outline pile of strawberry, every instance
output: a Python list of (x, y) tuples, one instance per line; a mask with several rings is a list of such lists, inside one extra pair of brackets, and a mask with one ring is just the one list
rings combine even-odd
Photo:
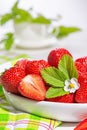
[[(53, 67), (57, 73), (58, 65), (64, 55), (67, 55), (73, 59), (73, 57), (71, 53), (67, 50), (64, 48), (58, 48), (53, 50), (48, 54), (47, 61), (42, 59), (40, 60), (36, 60), (22, 59), (18, 61), (10, 68), (6, 70), (1, 74), (0, 78), (0, 82), (4, 88), (6, 90), (12, 93), (26, 97), (30, 99), (36, 100), (39, 101), (45, 100), (46, 101), (58, 102), (73, 103), (87, 103), (87, 56), (85, 57), (79, 58), (74, 61), (75, 66), (78, 73), (78, 77), (77, 80), (80, 85), (79, 90), (78, 88), (75, 92), (69, 93), (69, 92), (64, 95), (61, 94), (61, 96), (53, 96), (52, 98), (48, 98), (46, 95), (47, 92), (50, 88), (51, 84), (49, 84), (42, 74), (41, 71), (47, 68)], [(56, 87), (54, 85), (53, 87), (56, 91)], [(71, 87), (73, 87), (72, 84)], [(50, 73), (49, 71), (48, 73)], [(45, 76), (47, 76), (46, 74)], [(54, 76), (55, 78), (55, 75)], [(51, 79), (50, 80), (51, 82)]]

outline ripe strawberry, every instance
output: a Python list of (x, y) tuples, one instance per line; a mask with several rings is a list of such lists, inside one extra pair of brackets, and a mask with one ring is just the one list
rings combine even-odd
[(20, 83), (18, 89), (21, 94), (22, 95), (31, 99), (38, 100), (44, 100), (45, 99), (46, 89), (44, 83), (42, 79), (39, 75), (34, 74), (30, 74), (30, 75), (25, 76)]
[(74, 102), (74, 94), (72, 93), (68, 94), (66, 94), (66, 95), (54, 98), (50, 98), (46, 100), (48, 101), (55, 102), (57, 102), (70, 103), (72, 103)]
[(21, 59), (17, 61), (14, 66), (16, 67), (20, 67), (25, 70), (26, 70), (27, 63), (30, 62), (28, 59)]
[(24, 79), (25, 74), (24, 70), (18, 67), (11, 67), (11, 68), (7, 70), (2, 74), (0, 80), (1, 78), (1, 83), (4, 88), (8, 91), (14, 93), (18, 93), (18, 89), (17, 88), (19, 84), (19, 82), (20, 82), (23, 77)]
[(78, 62), (75, 62), (75, 65), (79, 73), (83, 73), (87, 72), (86, 65), (85, 67), (82, 63)]
[(63, 55), (67, 54), (71, 56), (72, 57), (71, 53), (67, 50), (64, 48), (58, 48), (53, 50), (49, 53), (48, 58), (48, 63), (52, 66), (58, 67), (59, 60), (60, 60)]
[(87, 103), (87, 82), (82, 82), (80, 83), (80, 87), (76, 92), (75, 97), (75, 101), (79, 103)]
[(87, 118), (83, 120), (73, 129), (76, 130), (87, 130)]
[(47, 61), (43, 60), (34, 60), (32, 61), (31, 62), (27, 64), (27, 66), (26, 70), (27, 74), (39, 74), (40, 75), (41, 68), (42, 69), (50, 66)]
[(78, 62), (82, 64), (82, 65), (86, 65), (86, 70), (87, 68), (87, 56), (83, 57), (82, 57), (75, 60), (75, 62)]
[(86, 57), (82, 57), (75, 60), (75, 64), (78, 71), (79, 77), (81, 79), (85, 81), (86, 83), (87, 81), (87, 55)]

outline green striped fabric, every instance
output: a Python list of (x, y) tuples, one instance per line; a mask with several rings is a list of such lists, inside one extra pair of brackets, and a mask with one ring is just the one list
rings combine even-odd
[(61, 121), (54, 120), (52, 119), (48, 119), (41, 117), (26, 113), (16, 110), (8, 103), (5, 97), (1, 86), (0, 87), (0, 130), (52, 130), (58, 126), (60, 126), (61, 122)]

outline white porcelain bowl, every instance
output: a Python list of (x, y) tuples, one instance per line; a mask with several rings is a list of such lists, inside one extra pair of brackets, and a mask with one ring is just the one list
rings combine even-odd
[(17, 109), (30, 113), (40, 116), (44, 117), (49, 118), (60, 120), (66, 122), (78, 122), (82, 120), (87, 117), (87, 103), (85, 104), (68, 103), (57, 103), (45, 101), (37, 101), (31, 100), (27, 98), (20, 96), (18, 96), (14, 94), (8, 92), (4, 90), (5, 95), (8, 101), (11, 105)]
[[(10, 93), (5, 90), (4, 89), (4, 93), (8, 101), (11, 105), (17, 109), (19, 109), (19, 110), (34, 114), (39, 116), (43, 116), (43, 117), (55, 119), (67, 122), (78, 122), (82, 120), (87, 117), (87, 103), (82, 104), (80, 103), (60, 103), (44, 101), (39, 101), (31, 100), (27, 98)], [(9, 69), (7, 68), (11, 67), (12, 63), (11, 62), (7, 62), (9, 63), (6, 63), (2, 65), (0, 65), (0, 73), (6, 69)]]

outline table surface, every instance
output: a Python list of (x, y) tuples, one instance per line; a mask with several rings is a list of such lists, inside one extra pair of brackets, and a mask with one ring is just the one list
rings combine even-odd
[[(82, 32), (75, 33), (61, 40), (58, 40), (56, 44), (55, 42), (54, 45), (44, 48), (38, 49), (22, 49), (16, 48), (10, 51), (11, 52), (7, 52), (4, 50), (0, 49), (0, 55), (9, 55), (14, 54), (12, 55), (16, 54), (17, 55), (22, 53), (27, 54), (34, 59), (47, 59), (47, 57), (49, 53), (51, 50), (56, 48), (63, 47), (69, 50), (70, 50), (70, 51), (72, 54), (74, 58), (75, 59), (79, 57), (87, 56), (87, 31), (80, 31)], [(67, 128), (67, 130), (73, 130), (73, 128), (79, 123), (63, 123), (61, 126), (56, 128), (55, 130), (64, 130), (64, 128)]]

